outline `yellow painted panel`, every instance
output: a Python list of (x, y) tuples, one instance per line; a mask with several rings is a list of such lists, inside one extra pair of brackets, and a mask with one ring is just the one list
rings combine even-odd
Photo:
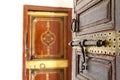
[(53, 69), (64, 68), (68, 67), (68, 60), (30, 60), (32, 61), (27, 61), (26, 64), (26, 68), (29, 69)]
[(50, 16), (59, 17), (68, 16), (68, 14), (66, 13), (61, 13), (49, 12), (34, 12), (30, 11), (29, 10), (28, 15), (35, 16)]

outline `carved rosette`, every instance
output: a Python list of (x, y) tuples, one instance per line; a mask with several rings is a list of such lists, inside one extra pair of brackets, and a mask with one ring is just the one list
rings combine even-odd
[(50, 32), (52, 31), (46, 31), (46, 32), (42, 34), (41, 39), (42, 42), (47, 46), (53, 45), (51, 44), (54, 43), (55, 39), (55, 37), (54, 33)]

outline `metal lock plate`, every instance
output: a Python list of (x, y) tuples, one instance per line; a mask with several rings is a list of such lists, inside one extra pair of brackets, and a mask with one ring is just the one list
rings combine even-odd
[[(87, 46), (86, 49), (87, 53), (103, 54), (116, 55), (120, 55), (120, 30), (116, 30), (118, 31), (109, 31), (96, 33), (84, 35), (77, 36), (73, 38), (73, 41), (81, 41), (85, 39), (92, 40), (101, 40), (106, 41), (106, 44), (105, 45), (100, 47), (94, 46)], [(73, 47), (76, 49), (80, 49), (80, 47)]]

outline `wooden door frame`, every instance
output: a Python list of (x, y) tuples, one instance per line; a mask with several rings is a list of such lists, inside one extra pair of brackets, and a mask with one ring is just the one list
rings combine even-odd
[[(30, 10), (37, 10), (46, 11), (59, 12), (63, 12), (68, 13), (68, 17), (69, 15), (67, 22), (67, 36), (66, 34), (67, 38), (67, 43), (71, 41), (72, 37), (71, 31), (70, 30), (71, 20), (72, 12), (72, 8), (68, 8), (56, 7), (52, 7), (38, 6), (28, 5), (24, 5), (23, 18), (23, 47), (22, 51), (23, 49), (22, 59), (23, 57), (22, 61), (23, 59), (22, 63), (23, 61), (22, 66), (22, 80), (26, 80), (28, 76), (26, 76), (26, 70), (25, 65), (26, 57), (25, 59), (26, 53), (25, 46), (26, 42), (25, 37), (27, 36), (25, 36), (27, 32), (28, 26), (28, 16), (27, 12)], [(67, 51), (66, 54), (67, 52), (66, 56), (68, 60), (68, 65), (69, 67), (67, 69), (67, 73), (69, 74), (66, 74), (67, 80), (71, 80), (71, 76), (72, 62), (72, 48), (67, 45), (66, 47)]]

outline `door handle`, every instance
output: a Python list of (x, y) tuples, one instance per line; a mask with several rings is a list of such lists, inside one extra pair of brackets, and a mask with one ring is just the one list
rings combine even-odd
[(91, 40), (83, 39), (85, 40), (77, 41), (72, 41), (67, 44), (71, 46), (71, 47), (78, 46), (81, 44), (81, 45), (85, 47), (90, 46), (95, 46), (99, 47), (107, 45), (106, 44), (106, 40), (102, 41), (104, 40)]
[(71, 31), (74, 32), (79, 32), (79, 29), (78, 22), (74, 17), (72, 20), (71, 27)]
[(84, 47), (89, 46), (95, 46), (100, 47), (105, 45), (106, 41), (98, 40), (89, 40), (85, 39), (84, 41), (83, 39), (83, 46), (86, 46)]
[(83, 70), (87, 70), (88, 64), (87, 66), (88, 57), (86, 53), (85, 47), (90, 46), (95, 46), (100, 47), (105, 45), (106, 41), (98, 40), (89, 40), (85, 39), (81, 41), (71, 41), (69, 44), (71, 47), (78, 46), (81, 48), (81, 54), (82, 52), (81, 59), (83, 60), (80, 60), (80, 65), (79, 63), (80, 68), (79, 66), (80, 72), (83, 72)]

